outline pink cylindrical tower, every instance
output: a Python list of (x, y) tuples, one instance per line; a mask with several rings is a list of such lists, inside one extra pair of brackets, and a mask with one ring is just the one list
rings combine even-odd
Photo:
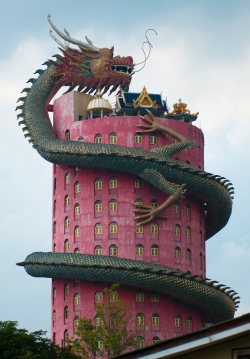
[[(205, 278), (206, 274), (205, 247), (205, 230), (204, 203), (187, 191), (185, 198), (163, 212), (167, 219), (158, 219), (143, 226), (138, 225), (134, 215), (135, 203), (156, 206), (164, 202), (169, 196), (135, 175), (96, 168), (69, 167), (64, 165), (53, 165), (53, 223), (52, 246), (53, 252), (66, 252), (112, 256), (162, 265)], [(54, 104), (54, 130), (58, 139), (93, 143), (114, 144), (133, 148), (140, 147), (147, 151), (160, 146), (165, 146), (174, 142), (171, 137), (165, 137), (159, 133), (149, 134), (139, 134), (137, 125), (144, 122), (139, 116), (122, 116), (82, 119), (76, 110), (85, 103), (72, 92), (57, 99)], [(138, 346), (149, 345), (155, 342), (200, 329), (208, 319), (207, 314), (194, 305), (171, 296), (130, 286), (121, 285), (119, 289), (120, 298), (129, 304), (141, 335)], [(57, 344), (64, 345), (66, 338), (72, 336), (79, 317), (95, 318), (95, 303), (102, 301), (102, 290), (111, 283), (91, 281), (77, 281), (54, 278), (52, 282), (52, 311), (51, 336)], [(204, 140), (202, 131), (192, 124), (172, 119), (158, 118), (159, 122), (196, 142), (197, 147), (180, 152), (172, 157), (199, 168), (204, 169)]]

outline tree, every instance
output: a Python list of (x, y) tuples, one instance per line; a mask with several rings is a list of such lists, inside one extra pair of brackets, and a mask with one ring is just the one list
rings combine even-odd
[[(106, 358), (112, 358), (121, 354), (125, 351), (129, 349), (131, 350), (136, 348), (136, 339), (138, 335), (138, 332), (135, 328), (135, 322), (131, 321), (133, 316), (127, 305), (119, 299), (119, 295), (117, 291), (119, 284), (114, 284), (110, 289), (106, 288), (104, 289), (105, 299), (101, 304), (96, 305), (96, 314), (95, 323), (93, 324), (92, 320), (85, 317), (81, 318), (75, 334), (78, 338), (73, 337), (69, 342), (73, 347), (75, 352), (85, 359), (86, 358), (95, 359), (97, 355)], [(130, 329), (132, 325), (134, 328)]]
[(73, 359), (77, 359), (77, 356), (72, 353), (71, 347), (61, 348), (53, 343), (47, 338), (43, 336), (47, 333), (41, 330), (30, 333), (25, 329), (21, 329), (17, 328), (18, 323), (15, 321), (0, 321), (0, 358), (7, 359)]

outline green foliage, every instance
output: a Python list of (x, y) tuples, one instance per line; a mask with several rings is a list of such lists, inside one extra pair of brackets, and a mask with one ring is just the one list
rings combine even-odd
[(41, 330), (30, 333), (25, 329), (21, 329), (17, 328), (18, 323), (15, 321), (0, 321), (0, 358), (5, 359), (74, 359), (78, 358), (71, 351), (71, 347), (61, 348), (53, 343), (47, 338), (43, 336), (47, 333)]
[[(135, 323), (132, 319), (132, 314), (127, 305), (119, 299), (119, 295), (117, 291), (119, 284), (114, 284), (110, 289), (106, 288), (104, 289), (105, 299), (101, 304), (96, 305), (96, 312), (98, 320), (93, 324), (92, 320), (84, 317), (79, 320), (79, 324), (75, 333), (75, 337), (68, 341), (73, 347), (75, 352), (83, 358), (86, 359), (94, 359), (98, 356), (108, 358), (112, 358), (121, 354), (127, 350), (131, 350), (136, 348), (136, 339), (139, 333), (135, 328)], [(130, 329), (132, 325), (135, 329)]]

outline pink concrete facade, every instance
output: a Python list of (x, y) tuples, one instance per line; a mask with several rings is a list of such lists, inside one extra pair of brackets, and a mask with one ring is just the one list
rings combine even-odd
[[(187, 193), (186, 198), (181, 200), (179, 208), (172, 206), (164, 212), (168, 219), (155, 220), (158, 229), (155, 234), (150, 224), (145, 225), (142, 233), (136, 233), (135, 227), (136, 223), (133, 204), (137, 201), (148, 205), (152, 202), (160, 204), (169, 196), (142, 180), (142, 187), (136, 189), (136, 176), (102, 169), (76, 168), (58, 165), (53, 165), (53, 217), (52, 250), (59, 252), (79, 252), (85, 254), (95, 254), (96, 247), (100, 248), (103, 255), (110, 255), (113, 247), (116, 246), (118, 257), (160, 264), (204, 277), (206, 276), (205, 245), (205, 225), (203, 205), (198, 199)], [(130, 304), (135, 319), (138, 314), (144, 314), (144, 325), (140, 326), (146, 345), (152, 344), (153, 338), (166, 339), (200, 329), (206, 320), (206, 316), (198, 308), (165, 295), (159, 294), (159, 301), (154, 301), (156, 293), (132, 287), (121, 286), (119, 290), (120, 298)], [(142, 134), (142, 143), (135, 145), (135, 136), (139, 128), (135, 126), (144, 122), (139, 116), (129, 117), (105, 117), (74, 122), (74, 93), (69, 93), (56, 100), (54, 106), (54, 130), (59, 139), (65, 139), (66, 132), (70, 131), (70, 140), (94, 143), (96, 135), (101, 135), (103, 144), (110, 144), (110, 135), (115, 133), (117, 137), (117, 145), (132, 147), (141, 147), (145, 150), (173, 143), (173, 139), (157, 133), (157, 145), (150, 144), (150, 134)], [(95, 317), (95, 294), (110, 284), (83, 281), (79, 282), (54, 278), (52, 282), (52, 313), (51, 334), (61, 346), (64, 342), (66, 333), (73, 335), (75, 317)], [(174, 120), (159, 118), (158, 120), (167, 126), (192, 139), (200, 146), (177, 154), (173, 157), (202, 169), (204, 168), (204, 140), (202, 131), (193, 125)], [(156, 313), (159, 317), (159, 325), (152, 325), (152, 317)], [(144, 293), (144, 301), (136, 301), (136, 293)], [(176, 316), (181, 316), (181, 327), (174, 326)], [(95, 229), (97, 224), (102, 226), (102, 233), (97, 234)], [(136, 248), (139, 244), (142, 249), (141, 255), (136, 255)], [(117, 210), (110, 210), (110, 201), (117, 205)], [(158, 249), (158, 256), (152, 255), (152, 246)], [(80, 304), (74, 305), (76, 295), (80, 295)], [(115, 188), (110, 188), (110, 179), (117, 182)], [(111, 233), (110, 226), (117, 226), (117, 233)], [(101, 189), (96, 189), (96, 180), (101, 181)], [(65, 294), (66, 283), (69, 289), (69, 294)], [(67, 310), (69, 314), (68, 318), (64, 318)], [(179, 257), (175, 251), (179, 251)]]

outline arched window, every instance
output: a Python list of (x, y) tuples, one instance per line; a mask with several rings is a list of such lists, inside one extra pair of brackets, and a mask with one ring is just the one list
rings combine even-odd
[(103, 343), (102, 338), (98, 337), (97, 339), (98, 345), (98, 349), (103, 349)]
[(95, 303), (102, 303), (103, 299), (103, 295), (102, 292), (96, 292), (95, 295)]
[(76, 206), (74, 207), (75, 209), (75, 215), (80, 215), (80, 204), (78, 203), (74, 205)]
[(110, 189), (117, 188), (117, 179), (115, 177), (111, 177), (109, 180), (109, 187)]
[(70, 131), (67, 129), (65, 132), (65, 140), (70, 140)]
[(57, 179), (55, 177), (54, 182), (54, 190), (57, 189)]
[(54, 221), (53, 226), (53, 231), (55, 234), (57, 229), (56, 225), (56, 221)]
[(70, 247), (70, 243), (68, 239), (66, 239), (64, 243), (64, 250), (65, 252), (69, 251)]
[(187, 204), (185, 207), (185, 214), (186, 216), (190, 216), (190, 205)]
[(101, 223), (96, 223), (95, 228), (95, 234), (102, 234), (103, 232), (103, 228)]
[(137, 222), (135, 226), (135, 232), (138, 233), (143, 233), (143, 225), (140, 224), (140, 222)]
[(100, 315), (96, 315), (95, 318), (95, 325), (98, 326), (102, 326), (103, 324), (103, 320), (98, 316)]
[(74, 319), (74, 327), (76, 330), (79, 324), (79, 318), (77, 315)]
[(54, 331), (53, 336), (53, 343), (56, 343), (56, 333)]
[(156, 145), (157, 143), (157, 135), (155, 133), (151, 133), (150, 136), (150, 144), (152, 145)]
[(109, 225), (109, 233), (117, 233), (118, 231), (118, 226), (116, 222), (111, 222)]
[(191, 250), (188, 248), (186, 251), (186, 260), (190, 261), (191, 259)]
[(64, 332), (64, 340), (66, 343), (68, 339), (69, 341), (69, 331), (66, 329)]
[(95, 293), (95, 303), (102, 303), (103, 301), (103, 293), (100, 291), (99, 291)]
[(56, 299), (56, 288), (54, 286), (53, 291), (53, 299)]
[(143, 256), (143, 249), (144, 249), (142, 244), (137, 244), (135, 248), (136, 250), (136, 254), (135, 252), (136, 256)]
[(98, 177), (95, 181), (95, 190), (101, 190), (102, 188), (102, 180), (99, 178)]
[(158, 224), (154, 222), (152, 223), (151, 224), (151, 234), (158, 234)]
[(64, 295), (67, 296), (69, 295), (69, 285), (67, 282), (64, 287)]
[(53, 322), (56, 322), (56, 310), (54, 310), (53, 313)]
[(177, 223), (174, 228), (174, 235), (176, 236), (180, 236), (180, 227)]
[(137, 348), (143, 348), (145, 344), (145, 340), (144, 337), (140, 336), (138, 337), (137, 338)]
[(174, 253), (174, 257), (177, 259), (181, 258), (180, 257), (180, 254), (181, 252), (179, 247), (175, 247)]
[(54, 216), (55, 216), (57, 209), (57, 202), (55, 199), (54, 204)]
[(79, 248), (75, 248), (74, 253), (80, 253), (80, 249)]
[(66, 186), (68, 184), (70, 184), (70, 173), (66, 173), (65, 178), (65, 182)]
[(143, 140), (142, 134), (140, 132), (136, 132), (138, 133), (135, 133), (134, 138), (134, 143), (137, 144), (142, 144)]
[(155, 244), (151, 246), (151, 256), (158, 256), (159, 254), (159, 250), (158, 245)]
[(158, 207), (158, 203), (157, 200), (153, 199), (152, 201), (151, 199), (150, 206), (154, 208)]
[(111, 199), (113, 200), (110, 200), (109, 205), (109, 210), (112, 211), (117, 211), (117, 201), (115, 199)]
[(103, 250), (101, 246), (99, 245), (98, 244), (95, 248), (95, 255), (102, 255), (103, 254)]
[(80, 183), (78, 180), (76, 183), (75, 181), (75, 187), (74, 185), (75, 191), (75, 193), (80, 193), (81, 188)]
[(80, 227), (78, 226), (76, 226), (74, 232), (75, 238), (79, 238), (80, 236)]
[(187, 327), (188, 329), (192, 329), (192, 319), (193, 318), (189, 317), (187, 319)]
[(142, 188), (143, 186), (143, 182), (138, 176), (135, 180), (135, 188)]
[(80, 303), (80, 294), (76, 293), (74, 296), (74, 305), (79, 305)]
[(180, 328), (181, 326), (181, 316), (179, 315), (178, 314), (175, 318), (175, 327), (176, 327)]
[(113, 132), (113, 133), (110, 134), (109, 139), (109, 143), (112, 144), (117, 144), (117, 134)]
[(191, 230), (189, 226), (187, 226), (185, 232), (185, 234), (186, 238), (190, 238), (191, 236)]
[(136, 295), (136, 302), (144, 302), (144, 292), (137, 292)]
[(136, 210), (140, 209), (144, 209), (139, 205), (143, 204), (143, 200), (139, 198), (137, 198), (135, 202), (135, 208)]
[(116, 245), (112, 244), (109, 248), (109, 255), (111, 256), (115, 256), (115, 258), (118, 254), (118, 249)]
[(65, 198), (65, 207), (68, 207), (70, 204), (70, 199), (69, 195), (66, 195)]
[(116, 291), (112, 291), (111, 293), (110, 291), (110, 302), (117, 302), (118, 300), (118, 293)]
[(179, 214), (180, 212), (180, 205), (177, 201), (174, 205), (173, 209), (175, 214)]
[(200, 230), (199, 235), (199, 247), (202, 248), (202, 233)]
[(70, 222), (69, 218), (67, 215), (65, 218), (64, 224), (65, 222), (65, 229), (69, 228)]
[(69, 313), (69, 308), (67, 305), (64, 309), (64, 318), (65, 320), (69, 319), (70, 311)]
[(56, 253), (56, 244), (54, 242), (53, 248), (53, 252)]
[(143, 314), (142, 313), (138, 313), (140, 314), (137, 314), (136, 319), (136, 324), (139, 326), (144, 325), (145, 321), (145, 318)]
[(154, 302), (159, 302), (159, 294), (154, 292), (152, 293), (151, 294), (151, 302), (156, 303)]
[(155, 314), (152, 315), (152, 325), (155, 326), (159, 326), (160, 322), (159, 317), (159, 315), (155, 313)]
[(199, 258), (200, 269), (202, 269), (202, 253), (200, 253)]
[(156, 336), (152, 338), (152, 344), (156, 344), (156, 343), (160, 342), (160, 341), (159, 337)]
[(98, 144), (102, 144), (103, 140), (102, 142), (102, 135), (101, 134), (97, 134), (95, 137), (95, 141), (94, 142)]
[(102, 202), (99, 200), (98, 199), (95, 203), (95, 212), (101, 212), (102, 210)]

